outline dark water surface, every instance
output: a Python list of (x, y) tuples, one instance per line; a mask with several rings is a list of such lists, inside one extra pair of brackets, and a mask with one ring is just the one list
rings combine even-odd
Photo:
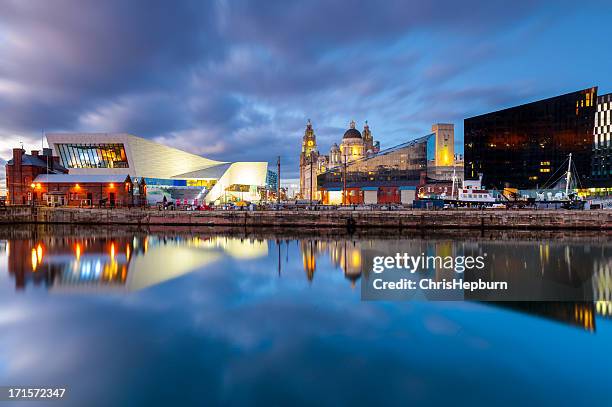
[[(386, 231), (352, 235), (333, 232), (261, 231), (166, 229), (144, 231), (125, 228), (18, 228), (0, 228), (0, 386), (68, 386), (68, 399), (51, 405), (214, 405), (221, 404), (312, 405), (417, 404), (442, 405), (612, 405), (612, 321), (609, 317), (612, 261), (610, 237), (596, 233), (519, 233), (501, 232), (434, 235), (409, 235)], [(540, 267), (543, 273), (570, 275), (592, 274), (595, 301), (555, 303), (506, 303), (410, 301), (402, 302), (361, 302), (359, 288), (372, 266), (368, 252), (394, 252), (416, 243), (438, 253), (451, 253), (459, 247), (485, 247), (501, 268)]]

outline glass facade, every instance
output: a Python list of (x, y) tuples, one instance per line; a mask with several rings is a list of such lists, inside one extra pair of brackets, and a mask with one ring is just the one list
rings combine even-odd
[[(346, 188), (356, 187), (379, 186), (395, 186), (414, 185), (418, 184), (427, 167), (427, 140), (432, 137), (429, 135), (380, 152), (372, 156), (358, 160), (349, 162), (346, 166)], [(344, 165), (333, 168), (322, 174), (318, 175), (317, 180), (319, 187), (325, 189), (343, 187), (344, 183)]]
[(465, 159), (464, 174), (466, 179), (477, 179), (479, 174), (483, 174), (483, 184), (489, 188), (515, 187), (525, 189), (539, 188), (567, 170), (561, 167), (571, 153), (580, 185), (587, 186), (591, 184), (591, 163), (593, 132), (598, 88), (594, 87), (571, 93), (499, 111), (465, 119), (464, 124)]
[(123, 144), (57, 144), (56, 146), (63, 165), (67, 168), (128, 168), (129, 166), (125, 149)]
[(612, 94), (607, 94), (598, 97), (597, 110), (595, 118), (595, 125), (593, 145), (593, 152), (592, 173), (594, 185), (604, 188), (612, 187)]

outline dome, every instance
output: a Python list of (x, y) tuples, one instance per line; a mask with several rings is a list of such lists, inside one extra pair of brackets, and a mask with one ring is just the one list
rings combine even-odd
[(343, 139), (352, 138), (357, 138), (361, 139), (362, 137), (361, 133), (356, 129), (352, 128), (350, 129), (348, 129), (344, 134)]
[(360, 139), (362, 138), (361, 134), (355, 127), (355, 122), (351, 120), (350, 127), (344, 134), (343, 139), (356, 138)]

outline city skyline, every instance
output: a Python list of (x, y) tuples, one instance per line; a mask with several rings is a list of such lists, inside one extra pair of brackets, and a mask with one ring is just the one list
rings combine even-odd
[(600, 95), (612, 91), (612, 58), (605, 51), (609, 48), (606, 22), (612, 8), (603, 1), (586, 4), (538, 2), (518, 2), (509, 10), (502, 1), (486, 5), (437, 1), (426, 4), (386, 3), (384, 7), (367, 3), (341, 2), (332, 5), (290, 2), (258, 4), (247, 2), (201, 4), (197, 2), (98, 3), (82, 4), (66, 1), (59, 4), (4, 2), (0, 16), (0, 86), (0, 158), (10, 159), (10, 149), (23, 143), (26, 149), (40, 148), (42, 132), (127, 132), (215, 159), (275, 161), (281, 155), (283, 177), (298, 178), (297, 157), (306, 120), (311, 117), (320, 145), (328, 147), (344, 133), (351, 120), (369, 121), (374, 136), (387, 146), (424, 135), (435, 122), (455, 123), (457, 152), (463, 152), (463, 118), (598, 85)]

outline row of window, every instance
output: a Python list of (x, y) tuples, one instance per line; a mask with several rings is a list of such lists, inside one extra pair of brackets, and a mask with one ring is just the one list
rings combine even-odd
[(64, 166), (68, 168), (129, 168), (127, 158), (123, 144), (58, 144), (57, 149)]
[(489, 197), (487, 194), (464, 194), (465, 199), (466, 198), (470, 198), (481, 199)]

